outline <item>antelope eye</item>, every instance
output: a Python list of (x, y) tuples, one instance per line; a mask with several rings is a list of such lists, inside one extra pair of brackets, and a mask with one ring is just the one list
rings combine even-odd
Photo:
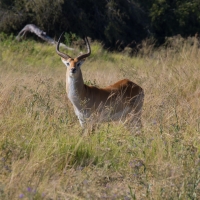
[(76, 66), (79, 67), (81, 65), (80, 61), (79, 64), (78, 62)]
[(68, 62), (65, 64), (68, 66), (70, 66), (70, 63)]

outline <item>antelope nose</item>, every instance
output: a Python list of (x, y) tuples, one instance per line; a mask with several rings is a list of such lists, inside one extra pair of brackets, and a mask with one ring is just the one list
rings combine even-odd
[(72, 68), (71, 71), (71, 73), (75, 73), (76, 72), (76, 68)]

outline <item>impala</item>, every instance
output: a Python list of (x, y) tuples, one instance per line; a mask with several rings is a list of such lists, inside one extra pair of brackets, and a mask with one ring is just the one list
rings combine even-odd
[(59, 47), (60, 43), (63, 33), (62, 33), (58, 41), (56, 49), (57, 53), (61, 58), (62, 62), (66, 65), (67, 69), (66, 74), (66, 91), (69, 99), (73, 105), (75, 113), (77, 116), (82, 127), (87, 123), (94, 123), (95, 119), (99, 122), (108, 121), (115, 121), (130, 122), (129, 124), (140, 126), (141, 124), (141, 113), (143, 104), (144, 96), (144, 92), (142, 88), (128, 79), (124, 79), (119, 81), (112, 85), (108, 86), (104, 88), (100, 88), (84, 84), (81, 70), (81, 66), (85, 60), (91, 53), (91, 49), (87, 37), (85, 37), (85, 41), (87, 48), (87, 53), (86, 53), (75, 58), (73, 58), (68, 55), (64, 53), (60, 52)]

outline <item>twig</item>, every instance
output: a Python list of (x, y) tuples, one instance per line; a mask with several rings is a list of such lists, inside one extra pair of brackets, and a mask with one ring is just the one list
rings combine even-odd
[[(29, 32), (33, 33), (42, 39), (46, 41), (51, 44), (56, 45), (57, 45), (57, 42), (53, 39), (47, 35), (46, 36), (46, 32), (43, 31), (35, 25), (33, 24), (27, 24), (18, 34), (16, 37), (17, 40), (19, 40), (23, 38), (27, 32)], [(74, 49), (69, 47), (62, 43), (60, 45), (65, 48), (69, 50), (74, 50)]]

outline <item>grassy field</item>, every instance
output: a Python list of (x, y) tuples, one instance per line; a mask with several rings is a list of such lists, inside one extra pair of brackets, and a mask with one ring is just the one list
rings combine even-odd
[(146, 42), (137, 56), (131, 57), (117, 53), (110, 53), (102, 49), (101, 45), (95, 42), (91, 44), (92, 54), (82, 66), (83, 75), (86, 83), (101, 86), (108, 85), (122, 78), (128, 78), (142, 86), (145, 91), (145, 98), (142, 118), (143, 128), (141, 134), (133, 134), (120, 124), (108, 123), (103, 124), (90, 135), (83, 137), (81, 128), (65, 92), (65, 66), (61, 63), (60, 58), (55, 51), (55, 47), (42, 43), (31, 41), (19, 42), (0, 34), (0, 184), (0, 199), (32, 199), (37, 200), (44, 199), (48, 200), (79, 199), (121, 199), (125, 200), (134, 199), (200, 199), (200, 193), (200, 54), (199, 43), (195, 37), (188, 40), (174, 39), (168, 48), (162, 47), (155, 49)]

